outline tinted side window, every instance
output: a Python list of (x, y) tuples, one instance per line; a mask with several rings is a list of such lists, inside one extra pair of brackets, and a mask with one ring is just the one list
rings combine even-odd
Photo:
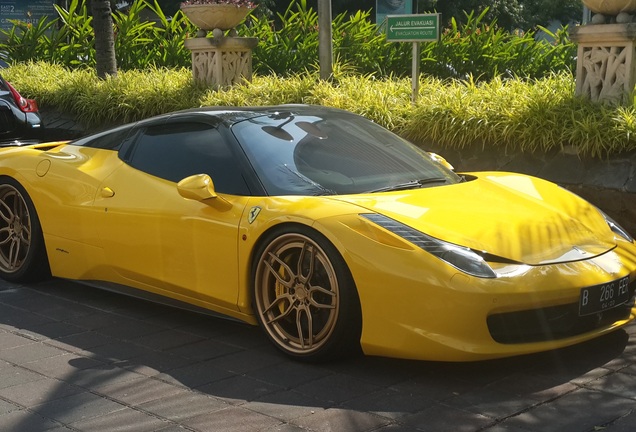
[(124, 126), (119, 128), (100, 133), (76, 140), (71, 144), (75, 145), (102, 149), (117, 150), (125, 140), (129, 134), (133, 126)]
[(237, 195), (248, 195), (249, 191), (241, 173), (239, 166), (231, 150), (219, 132), (214, 127), (207, 124), (194, 122), (165, 124), (149, 127), (143, 132), (135, 144), (129, 161), (130, 165), (135, 168), (161, 178), (175, 182), (194, 174), (207, 174), (211, 177), (218, 192)]

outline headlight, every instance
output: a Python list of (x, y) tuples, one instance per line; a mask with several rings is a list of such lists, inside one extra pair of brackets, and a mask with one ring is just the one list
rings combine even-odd
[(456, 268), (470, 275), (483, 278), (495, 278), (496, 274), (480, 255), (470, 248), (460, 246), (437, 239), (412, 228), (395, 220), (379, 214), (362, 214), (363, 217), (416, 245), (425, 251), (433, 255)]
[(634, 238), (623, 228), (609, 216), (599, 209), (600, 213), (602, 214), (610, 228), (612, 232), (613, 232), (626, 240), (630, 242), (634, 242)]

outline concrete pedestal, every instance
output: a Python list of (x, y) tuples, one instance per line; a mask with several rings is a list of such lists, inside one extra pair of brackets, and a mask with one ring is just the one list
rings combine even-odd
[(635, 60), (636, 38), (636, 23), (628, 23), (624, 24), (608, 24), (588, 25), (576, 27), (570, 33), (571, 39), (578, 44), (576, 80), (576, 94), (588, 98), (593, 101), (606, 103), (614, 105), (632, 103), (632, 95), (636, 81), (636, 64)]
[(200, 37), (185, 40), (185, 47), (192, 52), (192, 68), (194, 80), (202, 84), (216, 88), (225, 88), (241, 82), (245, 80), (250, 81), (252, 77), (252, 50), (258, 43), (258, 38), (232, 37), (215, 37), (211, 38)]

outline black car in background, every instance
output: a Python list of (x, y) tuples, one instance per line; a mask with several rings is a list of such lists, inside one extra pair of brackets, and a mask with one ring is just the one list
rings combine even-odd
[(26, 99), (8, 82), (0, 75), (0, 142), (4, 141), (20, 139), (31, 139), (39, 135), (39, 132), (42, 126), (42, 122), (36, 101), (32, 99)]

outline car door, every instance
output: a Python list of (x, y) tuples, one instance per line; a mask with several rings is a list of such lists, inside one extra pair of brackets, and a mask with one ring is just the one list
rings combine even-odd
[[(239, 222), (243, 214), (249, 192), (235, 151), (214, 124), (188, 117), (172, 119), (140, 128), (132, 144), (119, 152), (125, 163), (104, 180), (95, 203), (101, 215), (99, 233), (108, 264), (114, 268), (119, 278), (118, 282), (177, 299), (205, 306), (211, 303), (228, 310), (236, 310), (238, 277), (237, 251)], [(199, 201), (182, 198), (177, 189), (177, 181), (194, 174), (209, 174), (217, 187), (219, 198)]]

